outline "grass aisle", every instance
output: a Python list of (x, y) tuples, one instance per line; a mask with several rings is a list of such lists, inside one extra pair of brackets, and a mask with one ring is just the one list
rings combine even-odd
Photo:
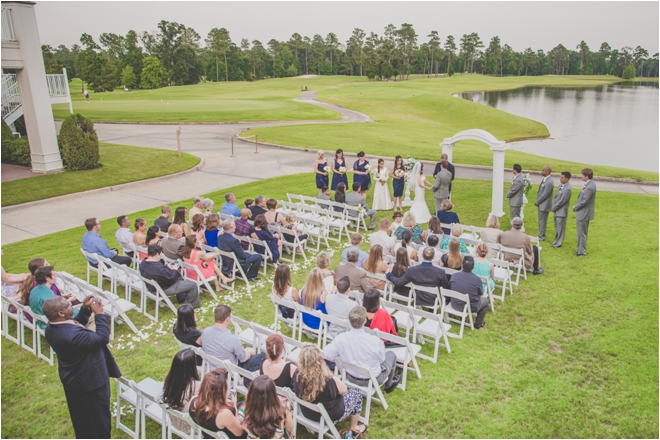
[[(452, 354), (440, 351), (438, 364), (419, 359), (423, 379), (409, 375), (407, 392), (396, 390), (388, 396), (389, 411), (373, 404), (369, 438), (455, 437), (580, 438), (658, 437), (658, 196), (599, 192), (595, 220), (590, 224), (589, 257), (577, 259), (572, 254), (576, 246), (574, 217), (570, 217), (564, 248), (554, 250), (545, 242), (542, 254), (544, 276), (531, 277), (486, 316), (487, 326), (479, 331), (467, 330), (462, 340), (451, 339)], [(74, 436), (57, 370), (2, 337), (2, 438)], [(138, 381), (148, 377), (163, 380), (178, 349), (171, 332), (173, 314), (164, 312), (159, 323), (151, 326), (145, 318), (133, 313), (137, 325), (150, 335), (148, 341), (131, 341), (133, 335), (126, 326), (119, 326), (112, 350), (125, 377)], [(23, 272), (30, 258), (44, 256), (57, 269), (85, 277), (85, 264), (79, 249), (84, 226), (6, 246), (3, 267), (10, 272)], [(233, 191), (239, 201), (261, 194), (282, 199), (287, 191), (312, 195), (317, 193), (309, 173), (260, 181), (209, 194), (219, 204), (225, 192)], [(483, 225), (489, 211), (491, 188), (487, 182), (458, 179), (454, 185), (453, 199), (463, 224)], [(236, 315), (266, 325), (272, 324), (274, 310), (268, 298), (273, 269), (252, 293), (220, 294), (221, 301), (230, 303)], [(203, 294), (203, 307), (196, 312), (200, 329), (212, 324), (214, 305), (208, 294)], [(300, 289), (311, 266), (300, 264), (293, 268), (293, 285)], [(101, 234), (114, 247), (115, 219), (103, 220)], [(527, 209), (527, 229), (531, 235), (537, 232), (535, 209)], [(158, 208), (131, 214), (130, 218), (145, 217), (150, 224), (159, 214)], [(337, 246), (332, 255), (332, 268), (339, 263), (342, 248)], [(160, 430), (150, 422), (149, 437), (160, 436)], [(626, 231), (626, 248), (618, 237), (618, 231)], [(113, 437), (124, 438), (123, 433), (113, 429)], [(299, 437), (310, 438), (301, 427)], [(424, 345), (424, 352), (431, 353), (430, 344)], [(391, 212), (379, 212), (379, 217), (390, 216)], [(427, 192), (429, 206), (433, 206), (431, 194)], [(191, 199), (180, 204), (191, 207)]]
[(99, 147), (100, 158), (99, 163), (104, 166), (93, 170), (57, 173), (26, 178), (2, 183), (2, 206), (8, 206), (94, 189), (157, 177), (175, 173), (189, 169), (199, 163), (200, 158), (184, 152), (179, 158), (176, 151), (120, 145), (100, 142)]

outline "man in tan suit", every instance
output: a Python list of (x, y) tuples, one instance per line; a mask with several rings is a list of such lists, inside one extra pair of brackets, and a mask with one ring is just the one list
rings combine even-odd
[[(533, 269), (533, 275), (540, 275), (544, 271), (538, 268), (538, 250), (537, 246), (532, 246), (531, 241), (529, 236), (522, 232), (523, 220), (519, 217), (515, 217), (512, 221), (512, 229), (501, 234), (498, 238), (498, 243), (506, 247), (517, 249), (523, 249), (525, 261), (525, 266), (527, 270)], [(508, 252), (504, 252), (504, 260), (517, 264), (519, 259), (516, 255)]]
[(348, 277), (350, 281), (350, 290), (355, 290), (364, 293), (369, 289), (373, 287), (372, 286), (364, 270), (357, 267), (356, 264), (358, 262), (359, 254), (356, 249), (350, 249), (347, 254), (347, 263), (338, 266), (335, 270), (335, 279), (339, 280), (344, 277)]

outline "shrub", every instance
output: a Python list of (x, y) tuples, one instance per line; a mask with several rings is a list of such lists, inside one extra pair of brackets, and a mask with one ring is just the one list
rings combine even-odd
[(636, 70), (633, 64), (631, 62), (623, 72), (622, 77), (624, 79), (633, 79), (635, 78)]
[(2, 132), (1, 139), (2, 143), (1, 150), (1, 156), (0, 161), (3, 163), (20, 165), (25, 166), (31, 166), (31, 155), (29, 145), (27, 138), (14, 139), (13, 133), (10, 127), (2, 120)]
[(63, 161), (66, 168), (72, 170), (84, 170), (98, 167), (99, 155), (99, 142), (92, 121), (79, 114), (71, 114), (63, 122), (60, 130), (59, 139), (60, 149)]

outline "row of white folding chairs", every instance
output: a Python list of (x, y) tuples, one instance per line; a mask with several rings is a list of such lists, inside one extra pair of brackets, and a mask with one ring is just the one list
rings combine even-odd
[[(332, 201), (312, 199), (306, 196), (296, 195), (287, 193), (288, 202), (282, 200), (278, 201), (284, 211), (297, 212), (304, 216), (316, 216), (323, 214), (335, 220), (333, 226), (340, 227), (346, 233), (347, 239), (349, 236), (349, 228), (354, 227), (356, 233), (361, 229), (367, 230), (364, 210), (354, 206)], [(307, 200), (313, 200), (313, 203), (306, 203), (302, 200), (298, 201), (302, 196)], [(337, 227), (336, 232), (342, 233)]]
[[(218, 247), (213, 247), (203, 244), (199, 244), (200, 249), (208, 253), (216, 253), (218, 255), (215, 261), (217, 265), (225, 274), (234, 279), (231, 283), (225, 284), (219, 281), (221, 286), (230, 290), (235, 290), (235, 285), (237, 280), (240, 280), (244, 282), (249, 292), (252, 287), (247, 277), (236, 256), (233, 252), (228, 252), (220, 250)], [(230, 264), (225, 265), (226, 261)]]
[[(38, 321), (47, 324), (48, 320), (43, 316), (35, 313), (28, 307), (11, 298), (2, 295), (2, 335), (13, 342), (52, 365), (54, 364), (54, 353), (51, 347), (48, 345), (49, 355), (44, 355), (42, 344), (42, 336), (45, 340), (45, 330), (38, 326)], [(9, 327), (9, 320), (15, 321), (16, 336), (13, 335)], [(26, 328), (31, 334), (30, 338), (25, 336)], [(32, 317), (32, 321), (28, 320), (28, 316)], [(13, 306), (13, 310), (9, 309)]]

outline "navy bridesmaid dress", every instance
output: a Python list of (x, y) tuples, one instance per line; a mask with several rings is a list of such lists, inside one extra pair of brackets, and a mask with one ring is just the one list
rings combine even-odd
[[(315, 174), (316, 176), (316, 186), (317, 188), (321, 188), (328, 185), (329, 180), (328, 177), (321, 174)], [(324, 168), (327, 166), (327, 162), (323, 163), (319, 163), (317, 167), (319, 172), (324, 172)]]
[[(354, 183), (356, 182), (360, 183), (362, 191), (366, 191), (371, 188), (371, 183), (372, 185), (370, 174), (362, 175), (354, 174)], [(359, 171), (363, 172), (367, 171), (365, 166), (369, 165), (369, 162), (365, 160), (365, 162), (360, 166), (359, 160), (355, 162), (353, 167), (354, 171)]]
[[(393, 197), (402, 197), (405, 185), (405, 178), (403, 176), (400, 178), (393, 177)], [(403, 166), (400, 166), (400, 167), (396, 169), (403, 171), (405, 174), (405, 170)]]
[(342, 159), (342, 163), (338, 163), (335, 159), (334, 164), (334, 172), (332, 178), (332, 183), (331, 190), (335, 191), (339, 183), (344, 183), (346, 189), (349, 189), (348, 184), (348, 180), (346, 174), (339, 174), (337, 170), (341, 167), (346, 167), (345, 160)]

